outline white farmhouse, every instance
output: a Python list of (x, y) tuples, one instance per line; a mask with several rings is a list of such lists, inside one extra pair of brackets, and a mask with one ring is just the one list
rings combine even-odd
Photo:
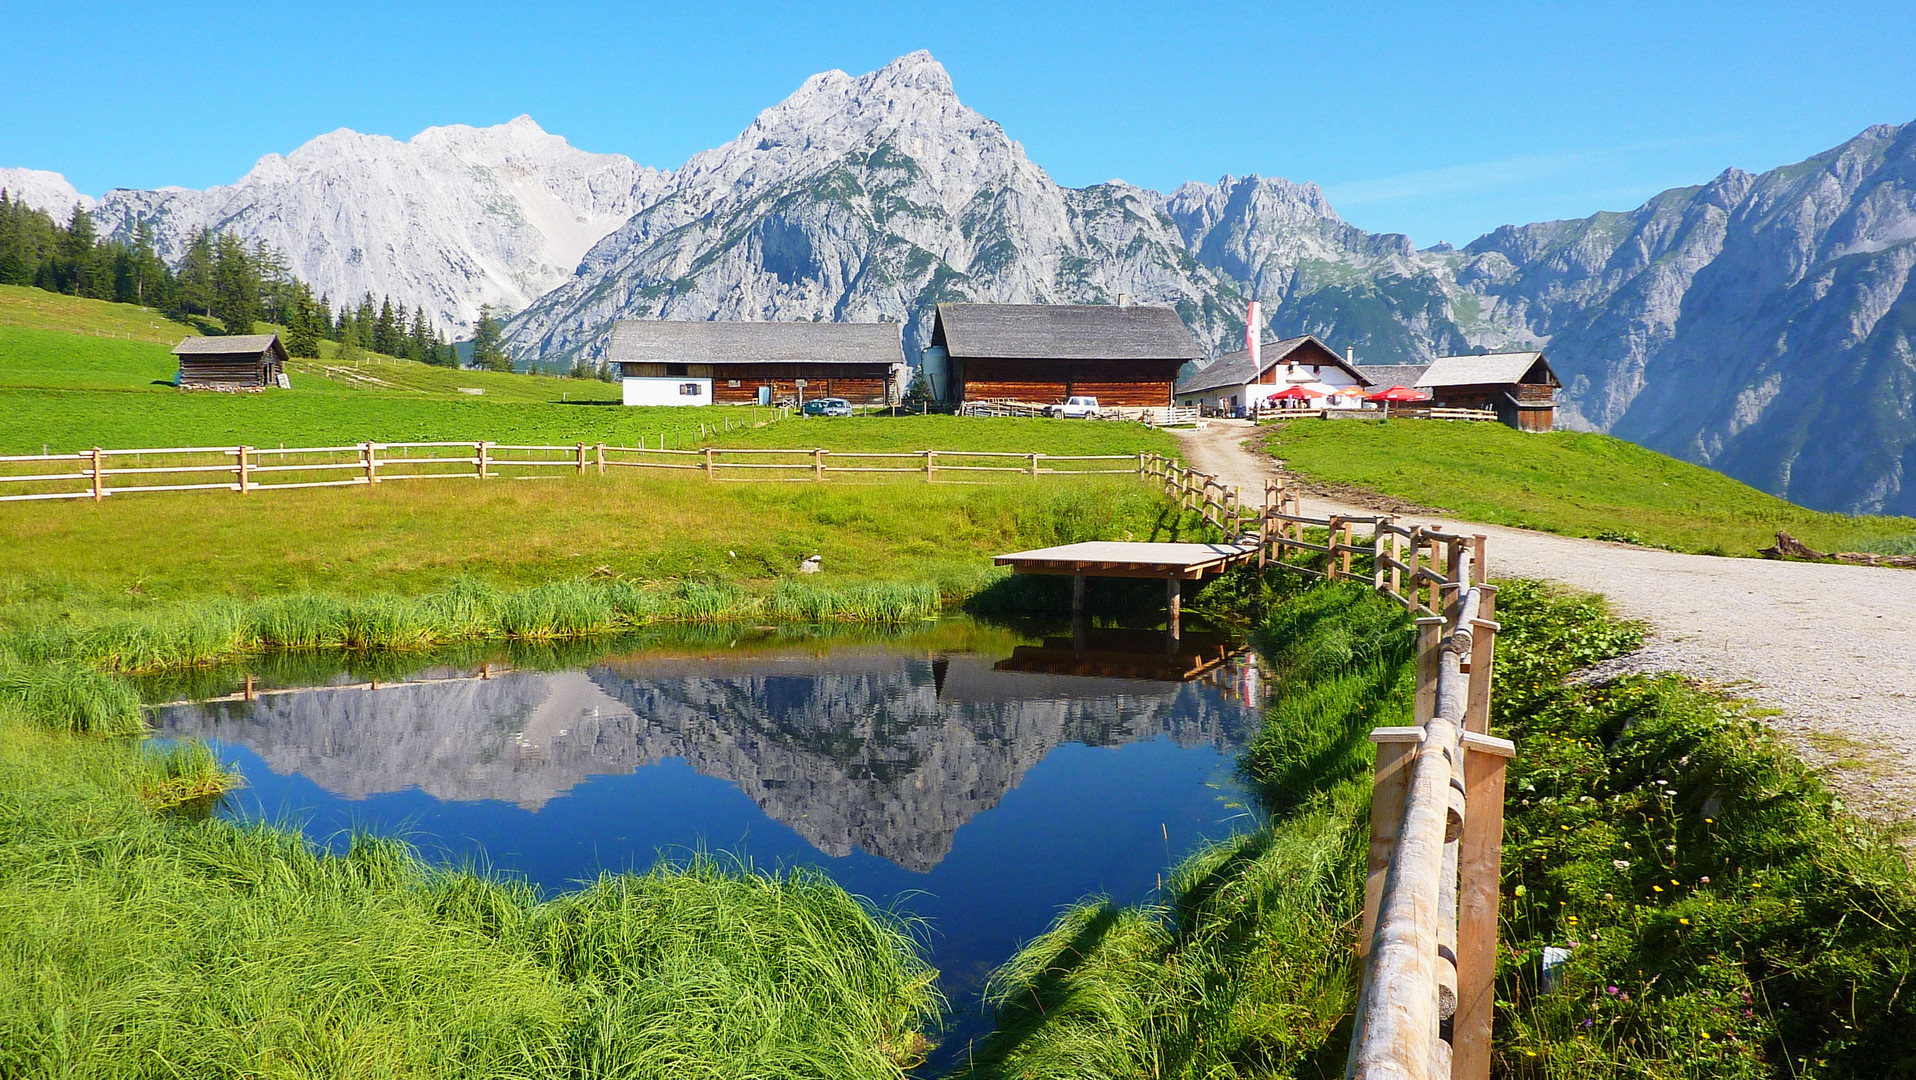
[(1295, 386), (1314, 393), (1311, 407), (1356, 408), (1363, 406), (1362, 395), (1373, 387), (1373, 382), (1339, 354), (1310, 335), (1262, 343), (1257, 361), (1248, 349), (1230, 353), (1181, 380), (1175, 390), (1179, 406), (1198, 406), (1232, 415), (1277, 407), (1270, 398)]

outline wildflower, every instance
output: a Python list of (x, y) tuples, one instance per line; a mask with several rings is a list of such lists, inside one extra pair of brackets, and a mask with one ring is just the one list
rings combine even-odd
[(1629, 869), (1630, 865), (1629, 861), (1621, 859), (1612, 860), (1613, 867), (1619, 871), (1624, 871)]
[(1705, 885), (1710, 884), (1711, 880), (1709, 876), (1706, 875), (1699, 878), (1699, 883)]
[(1671, 879), (1672, 886), (1680, 886), (1680, 882), (1676, 879)]
[(1653, 886), (1653, 891), (1660, 894), (1663, 890), (1662, 886), (1658, 885), (1659, 886)]
[(1606, 988), (1606, 993), (1612, 996), (1617, 996), (1620, 992), (1619, 988), (1615, 985), (1608, 985)]
[(1520, 897), (1526, 894), (1526, 889), (1524, 885), (1518, 884), (1513, 891), (1513, 894)]
[(1703, 819), (1705, 824), (1713, 824), (1715, 819), (1707, 817)]
[(1680, 924), (1686, 926), (1690, 925), (1690, 920), (1687, 918), (1680, 918), (1679, 921)]

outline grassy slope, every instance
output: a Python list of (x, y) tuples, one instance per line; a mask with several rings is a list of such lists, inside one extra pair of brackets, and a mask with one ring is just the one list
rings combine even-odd
[(1358, 487), (1439, 508), (1476, 520), (1582, 536), (1624, 539), (1686, 551), (1747, 555), (1771, 543), (1777, 530), (1786, 530), (1813, 547), (1826, 550), (1869, 550), (1916, 535), (1916, 519), (1855, 517), (1815, 512), (1786, 502), (1712, 471), (1604, 435), (1575, 433), (1526, 434), (1500, 425), (1396, 420), (1388, 422), (1289, 422), (1270, 436), (1269, 449), (1297, 473), (1315, 480)]

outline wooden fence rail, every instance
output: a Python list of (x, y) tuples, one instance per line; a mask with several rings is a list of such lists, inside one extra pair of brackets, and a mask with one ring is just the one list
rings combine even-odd
[[(1320, 577), (1361, 579), (1406, 607), (1417, 623), (1417, 685), (1412, 726), (1380, 728), (1370, 734), (1377, 746), (1364, 909), (1357, 940), (1363, 971), (1346, 1075), (1364, 1080), (1488, 1080), (1494, 1002), (1505, 768), (1516, 747), (1488, 733), (1496, 636), (1495, 587), (1487, 583), (1485, 537), (1402, 523), (1396, 515), (1305, 515), (1297, 495), (1279, 479), (1268, 480), (1261, 507), (1244, 507), (1235, 489), (1170, 459), (1149, 454), (1139, 471), (1240, 546), (1255, 545), (1259, 569), (1273, 564)], [(1293, 551), (1322, 556), (1317, 568), (1284, 561)]]
[(837, 452), (819, 448), (797, 449), (719, 448), (672, 449), (591, 444), (552, 445), (479, 442), (374, 442), (320, 447), (195, 447), (89, 450), (76, 453), (0, 456), (0, 502), (90, 499), (141, 492), (223, 490), (245, 493), (285, 489), (366, 485), (395, 481), (455, 478), (524, 479), (622, 469), (698, 471), (711, 480), (804, 480), (822, 483), (835, 476), (921, 474), (930, 483), (949, 473), (1021, 474), (1026, 476), (1136, 474), (1142, 471), (1143, 455), (1049, 455), (1036, 452), (929, 450), (909, 452)]

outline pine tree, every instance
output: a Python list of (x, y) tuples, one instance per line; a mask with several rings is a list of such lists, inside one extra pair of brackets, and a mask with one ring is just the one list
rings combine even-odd
[(422, 362), (430, 362), (434, 357), (434, 338), (431, 326), (422, 305), (416, 307), (407, 336), (406, 353), (408, 358)]
[(215, 244), (214, 295), (212, 315), (220, 320), (227, 335), (251, 334), (260, 312), (258, 271), (244, 245), (232, 234), (221, 234)]
[(208, 231), (203, 229), (194, 235), (183, 256), (178, 271), (180, 312), (185, 313), (195, 311), (210, 316), (215, 292), (215, 269), (216, 259), (213, 242)]
[(471, 364), (474, 368), (508, 372), (513, 371), (511, 359), (503, 350), (501, 326), (493, 317), (490, 305), (482, 305), (472, 341)]
[(399, 318), (395, 313), (390, 297), (385, 297), (373, 328), (372, 345), (374, 351), (390, 356), (398, 356), (402, 354), (402, 345), (403, 333)]

